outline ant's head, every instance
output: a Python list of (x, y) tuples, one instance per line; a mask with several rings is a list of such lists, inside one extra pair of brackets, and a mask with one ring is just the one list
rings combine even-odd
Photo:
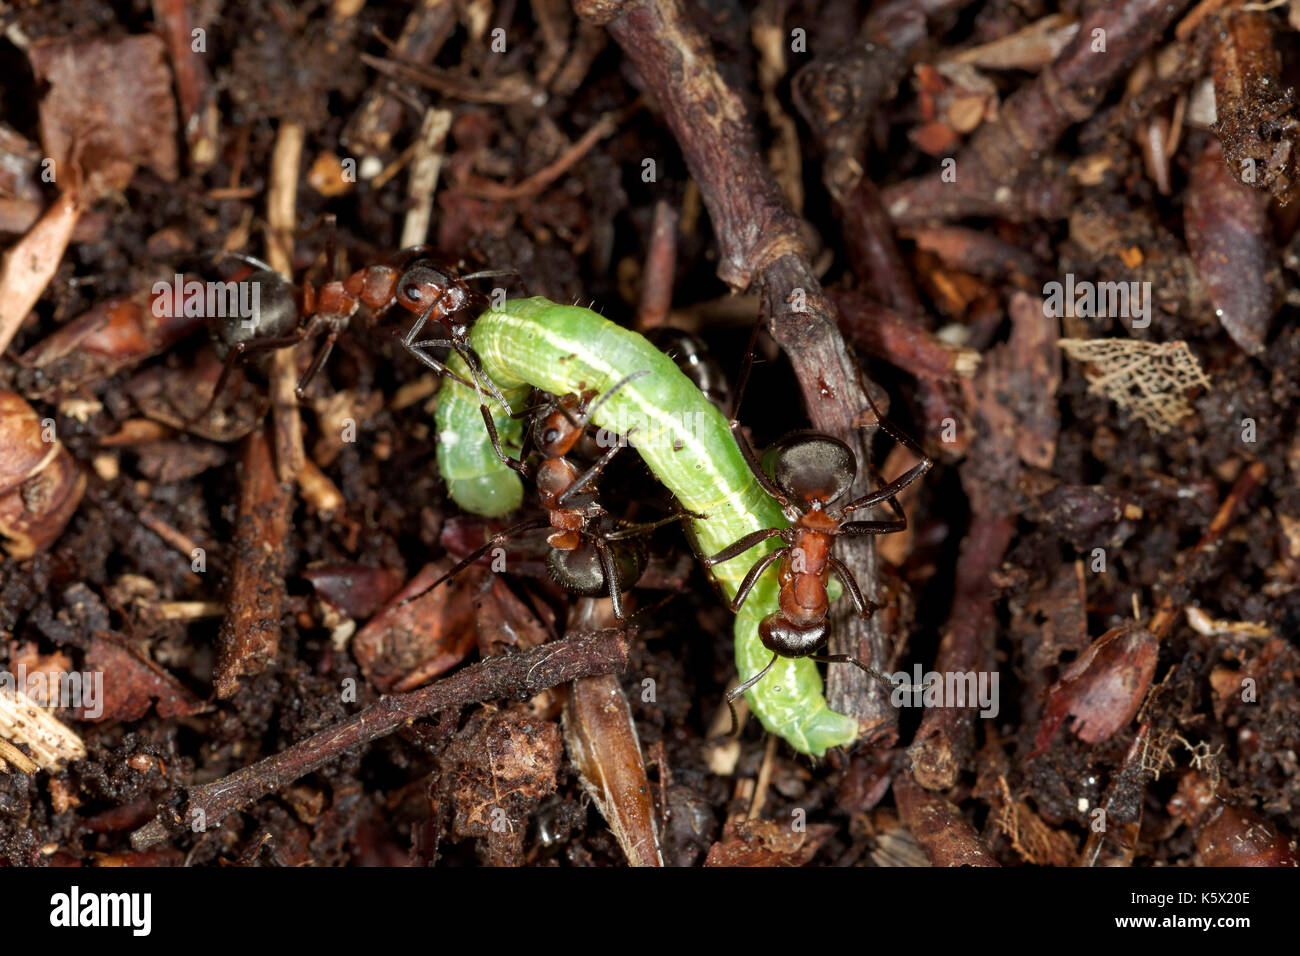
[(842, 441), (819, 433), (799, 432), (784, 437), (766, 453), (765, 462), (775, 483), (802, 512), (816, 506), (825, 507), (848, 492), (856, 478), (857, 462), (852, 450)]
[(572, 396), (565, 396), (557, 401), (545, 414), (540, 414), (534, 419), (533, 434), (535, 444), (540, 454), (546, 458), (558, 458), (569, 454), (582, 436), (584, 430), (577, 418), (577, 403)]
[(468, 305), (470, 293), (464, 282), (450, 271), (429, 259), (417, 259), (405, 267), (398, 280), (395, 293), (397, 303), (412, 313), (422, 313), (437, 303), (436, 310), (430, 315), (435, 319), (450, 315), (463, 309)]
[(766, 648), (782, 657), (793, 658), (807, 656), (814, 653), (826, 644), (829, 634), (828, 623), (824, 620), (808, 626), (801, 626), (792, 622), (779, 611), (765, 617), (759, 624), (759, 637)]
[[(589, 539), (584, 538), (578, 548), (572, 550), (550, 549), (547, 555), (547, 566), (554, 580), (569, 593), (581, 596), (595, 597), (609, 594), (609, 588), (597, 549)], [(644, 545), (633, 539), (620, 539), (606, 542), (612, 558), (616, 580), (620, 592), (626, 592), (635, 586), (645, 568), (647, 554)]]

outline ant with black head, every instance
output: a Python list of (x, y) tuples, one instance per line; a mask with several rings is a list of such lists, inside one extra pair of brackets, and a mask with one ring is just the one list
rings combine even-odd
[[(324, 255), (331, 278), (317, 290), (305, 281), (299, 306), (290, 280), (257, 258), (230, 252), (217, 253), (219, 257), (238, 259), (255, 269), (242, 280), (258, 284), (261, 306), (253, 317), (231, 316), (209, 320), (209, 331), (218, 357), (224, 360), (222, 371), (203, 415), (209, 414), (225, 387), (236, 363), (248, 356), (294, 346), (324, 334), (324, 339), (295, 388), (298, 399), (324, 365), (336, 343), (363, 305), (376, 318), (396, 305), (417, 317), (404, 335), (396, 336), (405, 350), (436, 373), (448, 376), (480, 393), (484, 391), (508, 410), (509, 405), (482, 368), (468, 341), (474, 317), (465, 315), (471, 307), (488, 301), (468, 283), (482, 278), (517, 275), (509, 270), (483, 270), (463, 275), (422, 246), (405, 250), (391, 263), (362, 267), (344, 279), (334, 278), (335, 245), (333, 216), (325, 216), (324, 227), (329, 231)], [(441, 347), (450, 348), (462, 356), (470, 370), (473, 381), (467, 382), (426, 350)], [(440, 324), (447, 337), (421, 340), (420, 335), (430, 320)]]
[(648, 561), (647, 549), (639, 539), (659, 527), (696, 515), (682, 511), (654, 521), (614, 527), (607, 511), (599, 504), (593, 484), (636, 431), (615, 438), (610, 448), (584, 471), (570, 457), (601, 405), (629, 383), (647, 374), (648, 370), (629, 374), (596, 398), (591, 392), (552, 397), (511, 417), (533, 416), (527, 439), (535, 446), (536, 459), (525, 453), (518, 460), (505, 453), (490, 412), (483, 403), (480, 408), (495, 454), (502, 462), (536, 485), (539, 501), (547, 516), (525, 520), (495, 535), (424, 590), (400, 603), (406, 604), (442, 584), (476, 562), (491, 549), (530, 531), (549, 529), (547, 566), (554, 580), (570, 594), (589, 597), (609, 595), (615, 617), (625, 623), (623, 596), (640, 578)]
[[(747, 572), (729, 606), (738, 612), (763, 573), (776, 563), (780, 586), (778, 608), (759, 623), (759, 640), (773, 655), (770, 663), (726, 694), (734, 733), (739, 727), (734, 702), (755, 685), (772, 669), (778, 659), (806, 657), (818, 662), (849, 663), (894, 689), (895, 684), (853, 655), (820, 653), (828, 643), (829, 577), (834, 574), (864, 620), (880, 607), (865, 597), (851, 570), (831, 552), (837, 537), (888, 534), (906, 530), (908, 518), (895, 497), (929, 470), (934, 463), (915, 442), (884, 419), (867, 389), (863, 391), (881, 429), (920, 457), (920, 462), (895, 479), (862, 496), (837, 505), (850, 492), (858, 473), (858, 458), (844, 441), (810, 430), (789, 433), (768, 449), (761, 460), (747, 439), (737, 418), (763, 321), (755, 326), (739, 377), (730, 428), (745, 459), (761, 488), (780, 505), (790, 527), (762, 529), (746, 535), (702, 562), (709, 567), (731, 560), (770, 538), (780, 537), (783, 546), (760, 557)], [(854, 512), (885, 504), (895, 516), (885, 520), (848, 520)]]

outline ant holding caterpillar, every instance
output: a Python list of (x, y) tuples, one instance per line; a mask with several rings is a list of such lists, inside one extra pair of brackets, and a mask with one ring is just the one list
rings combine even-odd
[[(778, 503), (790, 527), (766, 527), (745, 535), (717, 553), (702, 559), (709, 568), (737, 557), (766, 540), (779, 536), (783, 546), (763, 555), (750, 567), (729, 604), (731, 611), (738, 612), (764, 572), (776, 563), (780, 587), (778, 607), (759, 622), (759, 638), (772, 657), (767, 665), (729, 691), (725, 699), (731, 711), (733, 733), (739, 730), (734, 702), (766, 676), (780, 658), (807, 657), (818, 662), (851, 664), (892, 689), (897, 685), (853, 655), (820, 653), (828, 644), (829, 578), (833, 573), (851, 599), (859, 616), (866, 620), (880, 607), (865, 597), (851, 570), (831, 552), (837, 537), (889, 534), (906, 530), (908, 518), (895, 497), (934, 465), (915, 441), (884, 419), (867, 389), (863, 391), (881, 429), (921, 458), (919, 463), (891, 481), (855, 499), (836, 505), (851, 490), (858, 473), (857, 457), (844, 441), (809, 429), (784, 435), (759, 458), (737, 420), (739, 407), (752, 367), (762, 320), (754, 328), (739, 378), (729, 426), (748, 466), (762, 489)], [(895, 514), (887, 520), (848, 520), (854, 512), (884, 504)], [(770, 473), (764, 468), (764, 461), (770, 462)]]
[(532, 415), (532, 426), (526, 437), (534, 443), (538, 459), (529, 459), (526, 446), (519, 460), (506, 454), (489, 410), (481, 401), (479, 406), (496, 458), (522, 476), (533, 479), (546, 516), (525, 520), (495, 535), (424, 590), (402, 601), (408, 603), (456, 576), (492, 549), (522, 534), (549, 527), (547, 565), (552, 578), (571, 595), (593, 597), (608, 594), (615, 618), (625, 623), (623, 594), (640, 579), (647, 563), (647, 550), (637, 539), (662, 526), (696, 516), (684, 510), (654, 521), (611, 528), (607, 512), (598, 502), (592, 485), (623, 447), (634, 430), (614, 441), (597, 461), (582, 471), (570, 456), (602, 404), (627, 385), (650, 373), (644, 370), (627, 375), (596, 398), (590, 392), (556, 397), (512, 415), (516, 418)]
[[(464, 274), (419, 245), (401, 252), (393, 262), (362, 267), (343, 279), (335, 278), (335, 217), (327, 214), (323, 223), (329, 234), (324, 248), (329, 277), (318, 289), (304, 281), (299, 302), (290, 280), (259, 259), (235, 252), (219, 252), (216, 257), (237, 259), (253, 269), (240, 280), (258, 285), (261, 305), (251, 317), (229, 316), (209, 319), (209, 334), (223, 367), (209, 402), (199, 417), (209, 414), (226, 387), (236, 364), (257, 354), (291, 347), (323, 335), (323, 340), (294, 389), (299, 400), (328, 359), (336, 343), (363, 305), (374, 319), (398, 306), (417, 317), (403, 335), (393, 334), (407, 352), (435, 372), (469, 387), (486, 392), (505, 407), (509, 407), (467, 343), (473, 320), (471, 308), (489, 301), (469, 284), (476, 279), (518, 275), (510, 270), (485, 270)], [(439, 347), (452, 349), (464, 359), (473, 381), (464, 380), (426, 350)], [(444, 338), (420, 339), (421, 334), (430, 320), (442, 327)]]

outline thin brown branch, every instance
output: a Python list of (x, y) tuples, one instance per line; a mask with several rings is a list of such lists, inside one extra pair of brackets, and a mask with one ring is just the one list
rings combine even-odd
[(214, 827), (229, 814), (243, 809), (264, 796), (325, 765), (329, 761), (387, 735), (410, 722), (481, 701), (503, 698), (525, 699), (545, 689), (586, 676), (619, 672), (626, 666), (630, 636), (625, 631), (610, 629), (587, 633), (576, 633), (560, 642), (543, 645), (520, 655), (491, 658), (418, 690), (384, 697), (355, 715), (274, 755), (225, 777), (190, 789), (183, 816), (172, 816), (169, 827), (162, 815), (132, 834), (132, 845), (139, 851), (165, 840), (171, 827)]

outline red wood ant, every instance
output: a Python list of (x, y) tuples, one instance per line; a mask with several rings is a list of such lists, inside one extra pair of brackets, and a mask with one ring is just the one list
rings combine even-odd
[[(774, 657), (760, 672), (747, 679), (727, 694), (734, 729), (738, 726), (734, 702), (769, 672), (779, 658), (809, 657), (818, 662), (849, 663), (893, 688), (895, 684), (851, 654), (817, 654), (828, 643), (829, 577), (833, 573), (849, 595), (859, 615), (866, 620), (880, 607), (865, 597), (850, 569), (831, 552), (836, 537), (887, 534), (906, 530), (907, 518), (895, 496), (930, 470), (933, 462), (912, 439), (885, 421), (867, 390), (867, 399), (882, 430), (922, 458), (920, 462), (895, 479), (843, 505), (834, 504), (850, 492), (859, 468), (854, 451), (840, 439), (812, 431), (798, 431), (784, 436), (763, 456), (771, 465), (770, 476), (744, 434), (736, 415), (752, 363), (761, 323), (756, 326), (742, 368), (730, 426), (745, 459), (762, 488), (779, 503), (791, 527), (763, 529), (746, 535), (702, 562), (709, 567), (731, 560), (771, 537), (780, 537), (784, 546), (759, 558), (745, 575), (729, 608), (738, 611), (766, 569), (777, 562), (780, 585), (778, 609), (759, 623), (759, 638)], [(885, 520), (845, 520), (855, 512), (881, 504), (886, 504), (896, 517)]]
[[(324, 365), (339, 337), (363, 304), (375, 317), (398, 305), (417, 318), (399, 341), (410, 354), (437, 373), (448, 376), (480, 393), (486, 391), (505, 408), (509, 407), (496, 385), (485, 374), (467, 339), (473, 320), (462, 317), (470, 306), (486, 300), (468, 284), (475, 279), (516, 274), (510, 271), (487, 270), (461, 275), (429, 255), (424, 246), (402, 252), (396, 264), (371, 265), (355, 271), (345, 279), (331, 278), (316, 291), (308, 282), (303, 285), (301, 312), (310, 318), (302, 324), (290, 281), (261, 260), (235, 253), (220, 253), (256, 267), (243, 281), (258, 283), (262, 305), (251, 318), (236, 316), (214, 319), (209, 328), (218, 357), (224, 359), (222, 371), (203, 415), (209, 414), (225, 387), (236, 363), (244, 356), (289, 347), (324, 334), (324, 339), (297, 385), (295, 394), (301, 399), (308, 384)], [(425, 350), (445, 346), (460, 354), (470, 369), (473, 382), (466, 382)], [(419, 340), (420, 333), (431, 319), (441, 324), (448, 337)], [(332, 237), (326, 243), (326, 261), (333, 272), (334, 244)]]
[(535, 461), (510, 457), (502, 448), (492, 417), (485, 405), (479, 405), (495, 452), (501, 461), (535, 483), (546, 516), (520, 522), (494, 536), (421, 592), (401, 602), (408, 603), (464, 570), (489, 551), (516, 536), (549, 527), (547, 565), (553, 579), (571, 594), (593, 597), (608, 593), (615, 617), (624, 622), (623, 594), (639, 580), (647, 562), (646, 548), (636, 539), (659, 527), (694, 515), (684, 511), (650, 522), (612, 527), (608, 513), (598, 502), (592, 484), (625, 445), (627, 436), (620, 436), (598, 460), (583, 471), (569, 457), (601, 404), (630, 382), (650, 373), (646, 370), (627, 375), (593, 402), (591, 393), (565, 395), (515, 415), (535, 413), (529, 435), (540, 458)]

